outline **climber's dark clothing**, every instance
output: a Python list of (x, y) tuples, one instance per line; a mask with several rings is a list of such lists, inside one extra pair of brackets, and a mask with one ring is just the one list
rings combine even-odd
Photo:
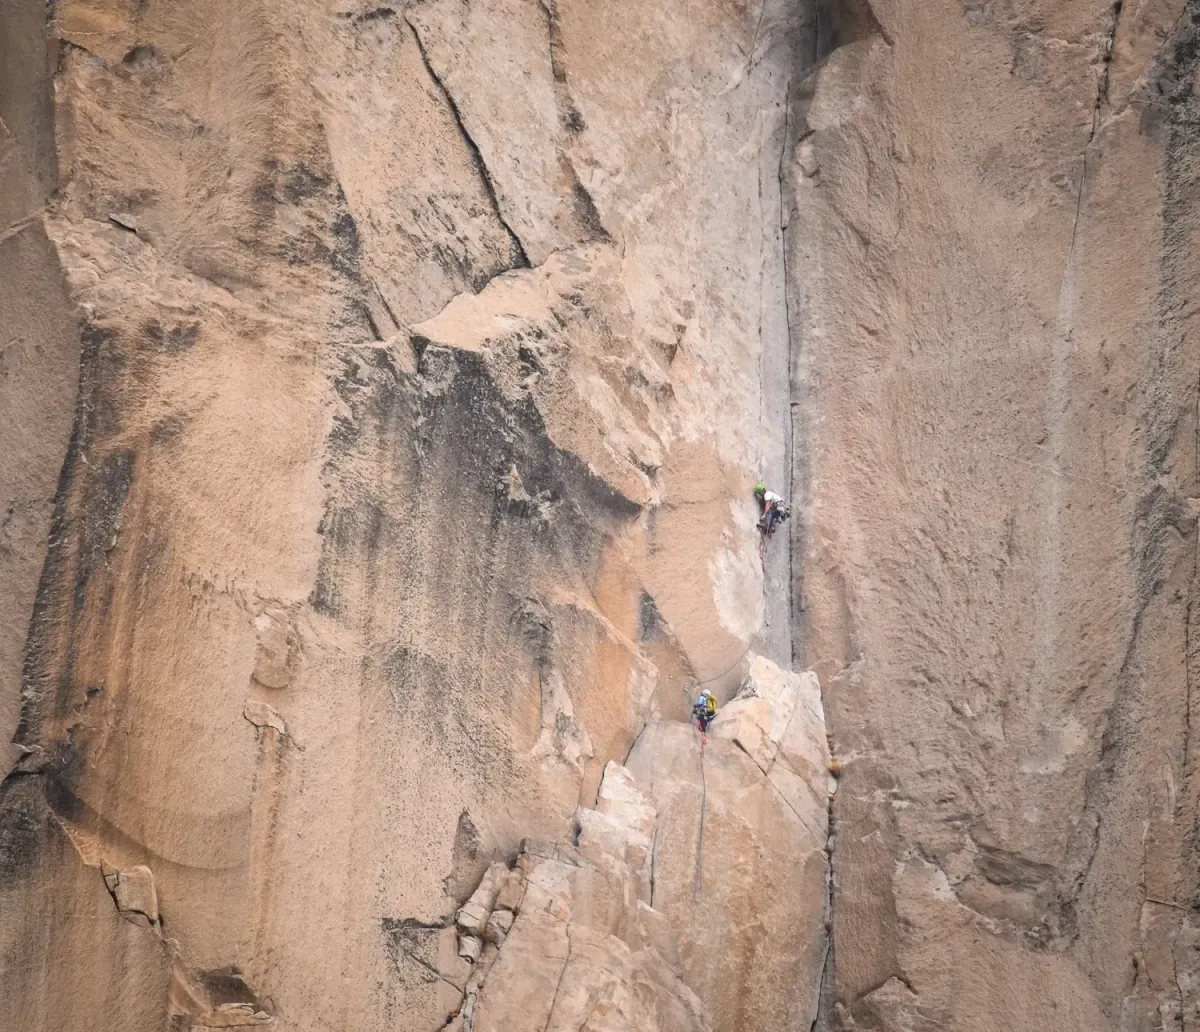
[(709, 725), (716, 714), (716, 700), (710, 694), (704, 693), (693, 706), (693, 716), (702, 732), (706, 732)]
[(777, 494), (764, 488), (760, 485), (755, 489), (755, 494), (763, 510), (758, 526), (768, 537), (772, 535), (777, 526), (790, 517), (791, 513), (790, 507), (786, 506), (783, 498)]

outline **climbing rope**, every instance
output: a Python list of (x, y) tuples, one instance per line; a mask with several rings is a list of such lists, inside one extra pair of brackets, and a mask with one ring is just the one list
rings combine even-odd
[(701, 878), (707, 792), (704, 763), (704, 755), (707, 739), (707, 735), (701, 730), (700, 771), (702, 783), (702, 797), (693, 889), (693, 902), (699, 901)]
[(745, 657), (751, 649), (751, 643), (748, 643), (742, 652), (732, 664), (720, 673), (710, 678), (697, 681), (696, 685), (703, 685), (717, 680), (723, 677), (732, 671)]
[(716, 681), (724, 677), (736, 668), (746, 656), (752, 647), (753, 642), (749, 642), (733, 663), (716, 675), (706, 679), (697, 679), (692, 675), (683, 676), (677, 675), (664, 679), (668, 684), (672, 680), (678, 680), (686, 697), (690, 700), (690, 687), (699, 687)]
[[(677, 675), (666, 679), (667, 683), (678, 678), (685, 696), (690, 700), (692, 689), (720, 680), (735, 669), (742, 661), (751, 649), (753, 641), (747, 643), (744, 649), (731, 664), (719, 673), (706, 679), (698, 679), (690, 675), (681, 677)], [(767, 535), (760, 531), (760, 557), (765, 565)]]

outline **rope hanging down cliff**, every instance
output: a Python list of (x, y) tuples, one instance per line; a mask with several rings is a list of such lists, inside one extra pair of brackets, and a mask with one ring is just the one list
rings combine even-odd
[(701, 732), (700, 765), (700, 771), (702, 786), (702, 794), (693, 888), (693, 902), (698, 902), (700, 894), (704, 833), (707, 795), (706, 779), (704, 765), (704, 756), (707, 739), (706, 733)]

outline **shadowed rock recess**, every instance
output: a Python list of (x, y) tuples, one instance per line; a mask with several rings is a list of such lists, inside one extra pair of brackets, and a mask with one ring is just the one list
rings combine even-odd
[[(412, 0), (387, 6), (323, 0), (6, 0), (0, 4), (0, 524), (0, 1028), (38, 1032), (182, 1032), (255, 1026), (298, 1032), (1105, 1032), (1200, 1032), (1199, 637), (1193, 624), (1200, 514), (1200, 348), (1195, 337), (1200, 217), (1200, 0)], [(761, 549), (752, 486), (759, 480), (791, 498), (795, 517)], [(687, 718), (701, 684), (724, 704), (705, 739)]]

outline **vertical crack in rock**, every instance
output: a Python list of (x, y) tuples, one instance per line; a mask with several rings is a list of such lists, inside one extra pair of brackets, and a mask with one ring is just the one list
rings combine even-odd
[[(789, 228), (791, 217), (791, 208), (788, 195), (790, 178), (787, 173), (791, 124), (791, 94), (792, 80), (789, 76), (785, 86), (785, 116), (777, 174), (780, 210), (779, 214), (787, 363), (789, 384), (794, 388), (794, 347), (790, 297)], [(797, 662), (795, 598), (796, 594), (794, 578), (795, 532), (788, 532), (788, 598), (790, 634), (789, 658), (793, 667)], [(795, 425), (796, 417), (794, 408), (789, 404), (787, 455), (785, 461), (787, 472), (787, 493), (789, 498), (794, 498)], [(789, 390), (789, 397), (795, 391)]]
[(818, 991), (814, 1017), (810, 1027), (810, 1032), (816, 1032), (820, 1028), (827, 1028), (829, 1023), (826, 1009), (831, 987), (833, 950), (832, 931), (827, 937), (822, 957), (820, 978), (818, 984)]
[(1131, 671), (1139, 643), (1141, 623), (1154, 593), (1141, 592), (1121, 668), (1117, 674), (1118, 696), (1105, 712), (1099, 757), (1085, 779), (1082, 831), (1088, 838), (1084, 859), (1067, 890), (1062, 907), (1065, 924), (1071, 943), (1078, 940), (1080, 933), (1075, 911), (1098, 854), (1103, 827), (1103, 797), (1116, 773), (1119, 760), (1125, 748), (1124, 737), (1118, 732), (1128, 719), (1124, 711), (1128, 705), (1133, 679)]
[[(1084, 820), (1081, 831), (1089, 837), (1084, 860), (1073, 877), (1061, 909), (1070, 941), (1075, 941), (1080, 934), (1075, 912), (1099, 850), (1103, 812), (1098, 802), (1114, 772), (1121, 743), (1115, 729), (1120, 725), (1126, 685), (1130, 677), (1130, 666), (1136, 652), (1142, 618), (1151, 596), (1139, 590), (1137, 608), (1133, 617), (1130, 636), (1120, 671), (1117, 676), (1118, 696), (1106, 712), (1099, 759), (1085, 779)], [(1074, 290), (1073, 282), (1076, 247), (1088, 177), (1090, 152), (1099, 129), (1101, 112), (1108, 100), (1110, 68), (1124, 0), (1115, 0), (1111, 10), (1112, 21), (1102, 49), (1102, 66), (1098, 77), (1089, 133), (1081, 155), (1081, 170), (1069, 245), (1060, 294), (1065, 295)], [(1058, 336), (1069, 346), (1075, 336), (1073, 309), (1059, 330)], [(1060, 423), (1067, 404), (1066, 397), (1052, 399)], [(1053, 449), (1054, 476), (1061, 476), (1058, 464), (1062, 444)], [(1056, 371), (1066, 357), (1058, 357), (1055, 362)], [(1061, 370), (1052, 373), (1052, 380), (1061, 378)], [(1060, 314), (1064, 304), (1060, 300)], [(1058, 438), (1060, 430), (1052, 434)]]
[(836, 953), (834, 912), (836, 903), (836, 895), (834, 891), (834, 857), (835, 835), (834, 795), (830, 795), (827, 804), (827, 828), (824, 850), (826, 863), (825, 876), (825, 923), (826, 935), (825, 950), (818, 987), (818, 995), (811, 1032), (819, 1029), (826, 1030), (833, 1027), (828, 1009), (836, 999), (835, 971), (836, 967)]
[[(1190, 382), (1188, 403), (1180, 406), (1151, 406), (1144, 414), (1141, 467), (1137, 474), (1141, 496), (1135, 510), (1131, 546), (1136, 606), (1125, 653), (1116, 678), (1116, 697), (1105, 712), (1099, 757), (1086, 777), (1080, 834), (1089, 836), (1085, 854), (1062, 906), (1071, 943), (1079, 940), (1080, 932), (1075, 914), (1100, 850), (1110, 793), (1124, 771), (1123, 762), (1137, 736), (1133, 710), (1141, 691), (1136, 669), (1143, 646), (1143, 621), (1162, 589), (1166, 574), (1168, 534), (1180, 531), (1178, 524), (1183, 503), (1171, 476), (1171, 462), (1182, 426), (1182, 411), (1198, 411), (1200, 384)], [(1186, 345), (1186, 307), (1181, 301), (1191, 288), (1178, 271), (1179, 256), (1187, 253), (1189, 229), (1187, 222), (1196, 175), (1190, 170), (1196, 123), (1191, 107), (1196, 103), (1191, 82), (1200, 42), (1194, 21), (1176, 42), (1175, 61), (1180, 85), (1169, 99), (1168, 140), (1165, 147), (1161, 276), (1158, 299), (1160, 325), (1149, 357), (1146, 394), (1151, 399), (1169, 390)], [(1190, 750), (1190, 721), (1192, 710), (1192, 619), (1197, 571), (1197, 546), (1193, 544), (1191, 593), (1184, 621), (1185, 728), (1181, 731), (1185, 770)], [(1200, 442), (1193, 440), (1192, 477), (1200, 476), (1200, 460), (1195, 451)], [(1107, 93), (1107, 59), (1097, 104), (1097, 112)], [(1189, 0), (1188, 10), (1194, 12), (1199, 5)], [(1114, 20), (1120, 13), (1120, 2), (1114, 6)], [(1117, 30), (1114, 23), (1108, 54)]]
[(649, 874), (649, 906), (654, 909), (655, 901), (657, 866), (657, 857), (662, 821), (656, 821), (651, 844)]
[[(1195, 620), (1196, 597), (1200, 589), (1200, 526), (1193, 533), (1195, 537), (1189, 595), (1184, 624), (1185, 715), (1182, 748), (1182, 765), (1185, 779), (1189, 776), (1191, 768), (1190, 741), (1192, 722), (1194, 718), (1193, 691), (1197, 658), (1197, 630)], [(1197, 467), (1193, 475), (1196, 483), (1200, 483), (1200, 439), (1195, 444), (1197, 455)], [(1200, 402), (1200, 390), (1196, 401)]]
[(393, 326), (394, 332), (398, 331), (402, 328), (402, 324), (395, 313), (387, 299), (373, 278), (366, 274), (364, 274), (370, 285), (374, 294), (382, 306)]
[[(1187, 259), (1195, 235), (1192, 220), (1197, 177), (1195, 163), (1198, 97), (1194, 85), (1200, 47), (1200, 2), (1188, 0), (1172, 30), (1176, 86), (1169, 98), (1168, 132), (1163, 163), (1164, 195), (1162, 241), (1162, 269), (1159, 300), (1160, 325), (1152, 370), (1151, 397), (1167, 386), (1190, 347), (1188, 299), (1194, 289)], [(1193, 366), (1188, 381), (1190, 396), (1174, 415), (1157, 407), (1149, 412), (1150, 491), (1146, 503), (1148, 531), (1158, 530), (1159, 551), (1166, 549), (1162, 541), (1171, 529), (1184, 535), (1183, 521), (1192, 505), (1190, 499), (1200, 488), (1200, 421), (1191, 429), (1191, 485), (1174, 484), (1171, 453), (1187, 412), (1200, 420), (1200, 388)], [(1197, 591), (1200, 586), (1200, 529), (1193, 519), (1190, 532), (1193, 538), (1191, 570), (1188, 582), (1188, 601), (1183, 622), (1184, 706), (1181, 748), (1184, 791), (1171, 818), (1188, 821), (1190, 787), (1194, 670), (1198, 658), (1194, 617)], [(1173, 981), (1179, 1009), (1174, 1019), (1182, 1027), (1188, 1027), (1188, 966), (1180, 975), (1180, 950), (1190, 948), (1187, 939), (1192, 927), (1188, 908), (1162, 899), (1158, 902), (1172, 908), (1173, 939), (1170, 945)], [(1194, 822), (1181, 836), (1180, 862), (1184, 871), (1195, 871), (1197, 832)], [(1179, 899), (1180, 888), (1190, 895), (1190, 907), (1197, 905), (1195, 874), (1189, 880), (1172, 886), (1170, 900)], [(1155, 575), (1163, 560), (1151, 554), (1145, 563)], [(1180, 31), (1185, 15), (1189, 25)]]
[(627, 750), (622, 761), (623, 764), (627, 763), (630, 756), (645, 733), (649, 724), (647, 720), (642, 725), (640, 729)]
[(747, 74), (754, 69), (754, 57), (760, 36), (763, 21), (767, 4), (770, 0), (762, 0), (750, 46), (747, 53), (747, 62), (745, 72)]
[(693, 883), (693, 902), (699, 899), (701, 888), (704, 836), (707, 805), (707, 780), (704, 765), (704, 747), (702, 742), (699, 758), (699, 767), (702, 790), (700, 806), (695, 868)]
[(1089, 135), (1081, 156), (1082, 165), (1067, 262), (1068, 277), (1073, 263), (1077, 234), (1082, 208), (1083, 198), (1087, 180), (1089, 151), (1095, 139), (1099, 126), (1101, 109), (1108, 103), (1111, 64), (1123, 6), (1123, 0), (1115, 0), (1112, 9), (1112, 23), (1103, 48), (1101, 73), (1098, 78), (1096, 98), (1093, 107)]
[(87, 457), (99, 443), (101, 422), (109, 415), (103, 404), (103, 393), (113, 360), (108, 351), (116, 333), (88, 322), (80, 330), (79, 378), (72, 428), (55, 493), (46, 553), (28, 632), (22, 671), (22, 710), (13, 741), (19, 745), (38, 745), (44, 721), (66, 714), (72, 692), (79, 645), (79, 630), (89, 583), (120, 528), (121, 514), (133, 480), (134, 452), (118, 452), (94, 464)]
[[(539, 0), (546, 15), (550, 63), (556, 105), (560, 127), (572, 136), (584, 130), (583, 118), (575, 104), (568, 87), (566, 70), (562, 58), (564, 46), (556, 8), (557, 0)], [(591, 194), (580, 179), (574, 163), (556, 135), (555, 147), (559, 164), (570, 179), (575, 221), (592, 241), (610, 242), (612, 238), (603, 225), (598, 209)]]
[(547, 1015), (546, 1023), (541, 1032), (548, 1032), (553, 1022), (555, 1008), (558, 1002), (564, 978), (570, 965), (571, 955), (571, 938), (570, 925), (566, 924), (564, 931), (567, 942), (567, 954), (558, 977)]
[(425, 69), (445, 99), (464, 142), (467, 146), (477, 167), (483, 186), (497, 217), (509, 236), (513, 268), (530, 268), (531, 264), (523, 244), (503, 213), (495, 186), (482, 154), (476, 142), (468, 131), (457, 104), (445, 83), (436, 71), (430, 59), (426, 48), (414, 23), (405, 15), (405, 21), (412, 33)]
[[(1193, 531), (1193, 558), (1188, 600), (1184, 624), (1184, 639), (1185, 713), (1182, 748), (1182, 768), (1185, 781), (1190, 776), (1191, 766), (1190, 744), (1192, 724), (1195, 713), (1193, 706), (1196, 662), (1200, 662), (1200, 641), (1195, 620), (1197, 595), (1200, 591), (1200, 524)], [(1197, 386), (1192, 408), (1195, 423), (1193, 447), (1192, 480), (1200, 488), (1200, 385)], [(1180, 20), (1192, 6), (1189, 2), (1180, 16)]]
[(1175, 942), (1172, 946), (1172, 964), (1175, 990), (1178, 996), (1179, 1004), (1179, 1014), (1181, 1027), (1186, 1029), (1183, 1016), (1186, 1014), (1186, 999), (1179, 973), (1178, 952), (1178, 943), (1177, 938)]

